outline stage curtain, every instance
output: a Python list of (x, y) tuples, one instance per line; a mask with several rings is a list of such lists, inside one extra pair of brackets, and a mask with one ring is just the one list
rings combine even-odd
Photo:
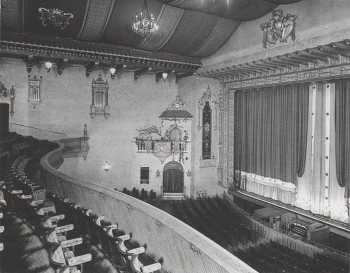
[(342, 80), (335, 80), (335, 113), (336, 153), (336, 171), (338, 182), (340, 186), (346, 186), (349, 193), (350, 185), (350, 79), (344, 79)]
[(304, 172), (306, 156), (308, 120), (309, 88), (309, 84), (296, 84), (286, 86), (270, 87), (240, 91), (235, 92), (235, 116), (234, 123), (235, 134), (234, 138), (235, 168), (236, 171), (243, 171), (277, 179), (288, 182), (296, 182), (297, 176), (302, 176)]

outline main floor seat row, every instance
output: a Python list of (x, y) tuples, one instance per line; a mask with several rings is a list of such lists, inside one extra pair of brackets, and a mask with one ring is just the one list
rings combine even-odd
[[(168, 212), (191, 226), (230, 251), (259, 272), (264, 273), (348, 273), (350, 269), (349, 265), (345, 265), (341, 262), (337, 262), (328, 257), (321, 256), (317, 256), (313, 258), (300, 254), (295, 251), (267, 240), (253, 229), (249, 221), (240, 212), (235, 210), (227, 200), (217, 197), (204, 198), (173, 201), (169, 201), (158, 199), (144, 200)], [(141, 199), (140, 195), (135, 194), (135, 190), (129, 191), (123, 190), (123, 192)]]

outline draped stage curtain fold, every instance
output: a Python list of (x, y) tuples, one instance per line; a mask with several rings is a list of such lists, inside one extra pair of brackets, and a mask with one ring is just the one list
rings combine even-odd
[(336, 173), (338, 182), (341, 187), (346, 187), (348, 196), (350, 191), (350, 79), (344, 79), (340, 80), (335, 80), (335, 113), (336, 155)]
[(235, 170), (247, 172), (288, 182), (296, 183), (297, 176), (302, 176), (304, 172), (305, 166), (307, 142), (308, 118), (309, 90), (309, 84), (297, 84), (288, 86), (268, 87), (235, 92), (235, 133), (234, 142), (235, 164)]

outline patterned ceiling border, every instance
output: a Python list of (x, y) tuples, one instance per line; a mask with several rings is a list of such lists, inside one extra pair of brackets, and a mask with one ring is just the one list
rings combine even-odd
[(341, 78), (350, 76), (350, 40), (344, 40), (339, 42), (335, 42), (325, 45), (298, 51), (282, 55), (245, 63), (235, 65), (220, 69), (216, 69), (199, 72), (199, 75), (216, 78), (223, 82), (228, 89), (241, 89), (262, 86), (283, 84), (295, 82), (307, 81), (326, 80), (334, 78)]
[(140, 68), (145, 67), (150, 68), (154, 71), (157, 70), (164, 70), (185, 73), (192, 73), (202, 66), (198, 58), (190, 58), (172, 54), (157, 53), (122, 47), (102, 47), (98, 44), (76, 41), (60, 39), (57, 41), (51, 40), (47, 43), (36, 40), (30, 41), (16, 37), (19, 39), (5, 39), (0, 41), (0, 55), (18, 56), (21, 57), (30, 56), (55, 59), (67, 59), (72, 62), (84, 62), (91, 61), (109, 65), (124, 64), (134, 68)]

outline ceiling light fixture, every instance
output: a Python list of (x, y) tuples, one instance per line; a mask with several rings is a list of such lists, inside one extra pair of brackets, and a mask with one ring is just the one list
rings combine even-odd
[(157, 31), (159, 27), (154, 15), (150, 12), (148, 7), (147, 0), (144, 0), (143, 7), (141, 11), (135, 15), (131, 28), (137, 34), (141, 36), (145, 36), (146, 35)]

